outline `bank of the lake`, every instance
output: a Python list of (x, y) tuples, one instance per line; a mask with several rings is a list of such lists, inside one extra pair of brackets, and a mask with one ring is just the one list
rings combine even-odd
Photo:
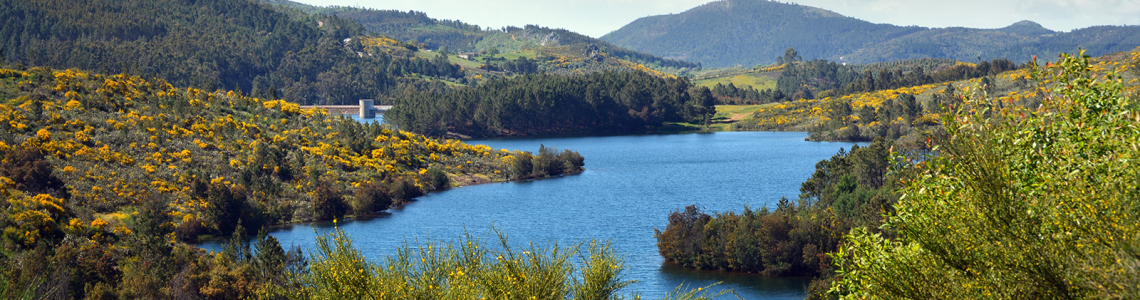
[[(810, 278), (775, 278), (749, 274), (697, 271), (666, 263), (657, 252), (653, 228), (665, 229), (669, 212), (695, 204), (711, 211), (740, 210), (746, 205), (756, 208), (766, 205), (772, 208), (781, 196), (797, 197), (801, 181), (809, 178), (816, 162), (834, 155), (842, 147), (849, 148), (851, 143), (805, 142), (806, 132), (718, 132), (704, 134), (688, 134), (484, 140), (472, 140), (467, 142), (514, 150), (536, 151), (540, 145), (578, 151), (586, 158), (586, 171), (579, 175), (542, 180), (475, 185), (429, 194), (408, 205), (394, 209), (388, 214), (377, 218), (339, 224), (355, 239), (355, 244), (367, 257), (375, 259), (392, 254), (404, 241), (454, 240), (465, 231), (485, 238), (492, 226), (508, 234), (514, 244), (559, 242), (563, 244), (592, 240), (611, 241), (616, 251), (625, 256), (628, 278), (641, 281), (628, 288), (650, 298), (659, 297), (680, 284), (706, 285), (721, 281), (747, 299), (802, 299)], [(299, 225), (273, 232), (285, 247), (291, 244), (311, 249), (314, 242), (314, 225)], [(316, 224), (316, 232), (326, 232), (332, 224)], [(205, 248), (218, 249), (217, 244), (207, 244)]]

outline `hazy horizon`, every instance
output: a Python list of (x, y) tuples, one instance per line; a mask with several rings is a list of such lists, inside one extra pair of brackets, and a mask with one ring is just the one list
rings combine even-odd
[[(844, 15), (875, 23), (884, 23), (902, 26), (992, 28), (1001, 28), (1022, 20), (1034, 21), (1051, 30), (1064, 31), (1102, 25), (1140, 25), (1140, 0), (1039, 0), (1017, 1), (968, 0), (956, 1), (928, 0), (792, 0), (776, 2), (793, 3), (826, 9)], [(431, 18), (457, 20), (487, 28), (499, 28), (509, 26), (521, 27), (531, 24), (554, 28), (563, 28), (593, 37), (599, 37), (615, 30), (639, 18), (656, 15), (680, 13), (709, 2), (708, 0), (586, 0), (569, 2), (546, 0), (513, 0), (499, 1), (477, 0), (431, 0), (409, 1), (375, 0), (293, 0), (307, 4), (321, 6), (335, 5), (377, 9), (413, 10), (427, 13)]]

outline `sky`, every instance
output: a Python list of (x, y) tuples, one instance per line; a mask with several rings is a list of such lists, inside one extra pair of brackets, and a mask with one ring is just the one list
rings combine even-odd
[[(1140, 0), (874, 0), (780, 0), (786, 2), (823, 8), (848, 16), (876, 23), (885, 23), (903, 26), (994, 28), (1004, 27), (1022, 20), (1034, 21), (1051, 30), (1064, 31), (1098, 25), (1140, 25)], [(334, 5), (380, 9), (413, 10), (427, 13), (432, 18), (457, 20), (485, 27), (498, 28), (509, 26), (521, 27), (530, 24), (554, 28), (563, 28), (593, 37), (599, 37), (642, 17), (665, 14), (680, 13), (710, 1), (707, 0), (434, 0), (293, 0), (311, 5), (324, 6)]]

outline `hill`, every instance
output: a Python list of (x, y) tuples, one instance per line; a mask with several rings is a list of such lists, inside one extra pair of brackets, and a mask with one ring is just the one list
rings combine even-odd
[(612, 57), (644, 65), (656, 69), (664, 69), (697, 68), (697, 64), (680, 60), (666, 59), (653, 55), (626, 49), (604, 41), (563, 29), (554, 29), (533, 25), (528, 25), (522, 28), (510, 26), (499, 29), (485, 28), (455, 20), (442, 20), (431, 18), (423, 12), (373, 9), (335, 6), (323, 7), (313, 6), (286, 0), (262, 0), (268, 3), (278, 4), (316, 15), (330, 15), (356, 21), (372, 32), (399, 40), (421, 44), (425, 48), (438, 50), (444, 47), (451, 52), (485, 52), (493, 49), (503, 53), (512, 53), (549, 47), (571, 46), (576, 47), (591, 46)]
[(1003, 28), (995, 29), (902, 27), (888, 24), (877, 24), (841, 15), (821, 8), (759, 0), (725, 0), (707, 3), (679, 14), (652, 16), (639, 19), (600, 38), (613, 44), (669, 58), (699, 62), (708, 67), (750, 66), (773, 63), (787, 48), (793, 47), (806, 59), (818, 58), (849, 63), (869, 63), (918, 58), (938, 58), (971, 61), (1005, 58), (1020, 62), (1026, 61), (1033, 56), (1054, 57), (1062, 52), (1071, 52), (1080, 47), (1095, 55), (1126, 51), (1140, 45), (1140, 26), (1097, 26), (1065, 32), (1052, 31), (1030, 21), (1022, 21)]
[[(1015, 70), (964, 79), (936, 80), (917, 85), (891, 86), (869, 91), (759, 105), (733, 107), (735, 114), (740, 115), (724, 128), (730, 130), (774, 130), (809, 131), (811, 140), (848, 141), (870, 141), (880, 137), (916, 148), (923, 147), (923, 140), (941, 131), (941, 115), (948, 113), (947, 107), (956, 107), (962, 104), (960, 96), (976, 97), (983, 92), (991, 98), (1009, 106), (1036, 107), (1046, 100), (1040, 87), (1032, 83), (1030, 70), (1022, 68)], [(1123, 96), (1133, 99), (1140, 94), (1140, 47), (1131, 51), (1110, 54), (1090, 59), (1091, 71), (1101, 73), (1110, 71), (1117, 72), (1123, 85)], [(719, 118), (729, 118), (729, 115), (718, 115)], [(717, 111), (723, 111), (719, 105)]]
[(283, 98), (294, 103), (353, 103), (362, 98), (382, 98), (388, 91), (407, 86), (423, 86), (422, 76), (444, 79), (465, 77), (460, 68), (447, 62), (418, 59), (413, 55), (417, 47), (376, 36), (367, 36), (365, 28), (354, 21), (327, 15), (309, 15), (286, 7), (245, 0), (189, 1), (163, 0), (152, 1), (132, 0), (128, 1), (106, 0), (86, 1), (28, 0), (0, 2), (0, 51), (6, 63), (59, 68), (75, 68), (104, 73), (124, 73), (141, 77), (163, 79), (177, 86), (186, 86), (209, 90), (242, 90), (254, 95), (270, 98)]
[[(556, 153), (545, 147), (535, 155), (430, 138), (375, 123), (368, 124), (279, 100), (260, 99), (232, 91), (210, 91), (174, 86), (162, 80), (147, 80), (137, 76), (96, 74), (73, 69), (0, 69), (0, 150), (0, 274), (0, 298), (58, 298), (65, 299), (154, 298), (188, 297), (229, 299), (261, 297), (279, 299), (305, 291), (298, 286), (282, 285), (285, 272), (285, 254), (276, 241), (266, 239), (263, 227), (290, 223), (368, 217), (427, 192), (467, 184), (582, 172), (583, 158), (570, 150)], [(202, 237), (233, 236), (234, 248), (215, 254), (191, 246)], [(256, 246), (258, 257), (276, 253), (274, 260), (258, 260), (265, 273), (248, 269), (252, 255), (244, 237), (260, 229), (263, 235)], [(511, 167), (517, 162), (530, 166), (534, 160), (534, 169)], [(211, 281), (225, 275), (226, 283)]]

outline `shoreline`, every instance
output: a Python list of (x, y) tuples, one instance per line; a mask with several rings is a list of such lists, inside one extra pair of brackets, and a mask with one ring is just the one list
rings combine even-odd
[[(480, 185), (497, 183), (522, 182), (552, 179), (583, 174), (585, 170), (576, 172), (564, 174), (557, 176), (551, 176), (540, 178), (527, 178), (512, 180), (505, 180), (497, 181), (493, 180), (487, 181), (474, 181), (469, 184), (460, 184), (444, 189), (427, 192), (423, 195), (403, 202), (395, 203), (387, 209), (363, 216), (356, 216), (348, 217), (338, 220), (320, 220), (284, 223), (263, 226), (267, 233), (300, 225), (312, 225), (326, 223), (339, 223), (351, 222), (359, 220), (369, 220), (393, 214), (388, 211), (394, 208), (403, 208), (412, 203), (419, 201), (418, 198), (434, 193), (442, 192), (458, 188)], [(209, 238), (203, 238), (200, 236), (198, 242), (190, 245), (200, 248), (199, 245), (211, 242), (220, 242), (229, 239), (229, 237), (217, 236), (209, 236)], [(251, 235), (246, 238), (254, 237)], [(472, 174), (468, 176), (474, 177)]]

